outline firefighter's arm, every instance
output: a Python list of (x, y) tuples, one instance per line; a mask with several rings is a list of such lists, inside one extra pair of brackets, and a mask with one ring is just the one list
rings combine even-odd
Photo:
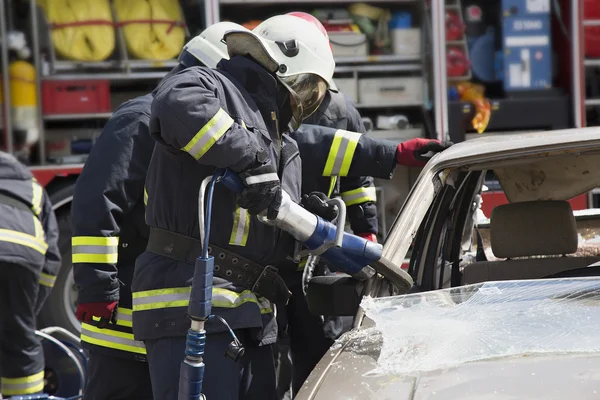
[(396, 163), (396, 153), (398, 146), (396, 142), (374, 139), (360, 133), (313, 125), (303, 125), (296, 131), (291, 134), (298, 144), (303, 163), (311, 163), (319, 172), (323, 176), (357, 177), (368, 176), (385, 179), (391, 179)]
[(59, 237), (59, 230), (57, 221), (49, 197), (46, 192), (42, 188), (42, 207), (40, 215), (44, 234), (45, 241), (48, 247), (45, 256), (45, 261), (40, 275), (38, 296), (36, 300), (35, 311), (37, 315), (41, 310), (45, 301), (49, 295), (53, 287), (60, 270), (62, 260), (58, 243)]
[(177, 151), (185, 152), (202, 164), (231, 169), (236, 172), (243, 171), (254, 162), (261, 147), (257, 136), (242, 126), (242, 121), (236, 121), (221, 106), (221, 102), (216, 96), (218, 89), (213, 77), (194, 69), (190, 68), (165, 80), (155, 91), (151, 117), (151, 133), (155, 139)]
[[(138, 201), (142, 201), (146, 169), (151, 155), (154, 142), (148, 135), (149, 115), (142, 112), (131, 111), (117, 114), (110, 119), (93, 147), (75, 187), (72, 208), (72, 228), (73, 232), (72, 245), (74, 276), (79, 292), (78, 300), (80, 304), (118, 301), (120, 284), (117, 275), (117, 267), (120, 226), (123, 217)], [(135, 141), (143, 139), (146, 134), (149, 148), (144, 150), (134, 145)]]

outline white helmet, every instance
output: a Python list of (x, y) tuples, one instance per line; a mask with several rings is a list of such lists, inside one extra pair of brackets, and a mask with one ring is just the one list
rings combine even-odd
[(198, 35), (191, 39), (184, 47), (182, 53), (187, 52), (205, 65), (210, 68), (216, 68), (217, 64), (223, 59), (229, 59), (226, 42), (223, 39), (225, 32), (232, 30), (251, 32), (241, 25), (231, 22), (219, 22), (210, 26)]
[[(315, 25), (328, 40), (329, 40), (328, 32), (327, 31), (318, 18), (309, 13), (298, 11), (293, 11), (295, 12), (290, 12), (285, 15), (294, 16), (305, 20)], [(336, 84), (333, 80), (328, 81), (329, 85), (329, 89), (335, 92), (339, 91)], [(331, 47), (331, 41), (330, 43), (330, 49)]]
[(276, 76), (279, 80), (291, 93), (292, 113), (292, 124), (297, 127), (303, 120), (309, 116), (318, 108), (324, 97), (331, 81), (335, 67), (335, 63), (328, 39), (315, 25), (301, 18), (288, 15), (280, 15), (268, 19), (259, 24), (252, 32), (238, 29), (229, 31), (224, 35), (230, 57), (238, 55), (249, 55), (261, 65)]

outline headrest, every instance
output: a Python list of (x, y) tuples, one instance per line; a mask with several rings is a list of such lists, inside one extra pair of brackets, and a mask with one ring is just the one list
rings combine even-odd
[(491, 223), (491, 240), (492, 250), (495, 256), (501, 258), (509, 258), (533, 256), (571, 254), (577, 251), (578, 244), (577, 229), (572, 209), (569, 203), (565, 201), (533, 201), (513, 203), (496, 207), (492, 210)]

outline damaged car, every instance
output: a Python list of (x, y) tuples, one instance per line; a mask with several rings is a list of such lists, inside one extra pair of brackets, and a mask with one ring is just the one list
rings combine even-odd
[[(422, 171), (389, 232), (384, 245), (384, 258), (402, 274), (401, 266), (410, 249), (409, 273), (414, 282), (410, 291), (397, 289), (379, 274), (365, 284), (341, 276), (320, 280), (314, 277), (308, 285), (307, 300), (313, 313), (323, 315), (347, 315), (358, 309), (352, 330), (341, 337), (317, 366), (295, 398), (299, 400), (370, 399), (384, 400), (517, 398), (522, 399), (554, 398), (598, 398), (600, 392), (600, 336), (597, 332), (600, 320), (600, 213), (573, 211), (572, 200), (600, 186), (600, 128), (483, 137), (458, 144), (434, 157)], [(488, 220), (481, 212), (481, 198), (486, 176), (495, 176), (508, 202), (494, 208)]]

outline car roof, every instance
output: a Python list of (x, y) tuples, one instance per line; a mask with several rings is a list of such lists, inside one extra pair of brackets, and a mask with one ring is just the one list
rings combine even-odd
[(456, 144), (438, 155), (431, 160), (432, 166), (449, 162), (453, 164), (457, 161), (467, 159), (474, 161), (487, 159), (491, 155), (497, 156), (499, 152), (508, 157), (543, 152), (549, 149), (585, 148), (587, 150), (600, 150), (600, 127), (593, 127), (589, 128), (583, 128), (538, 132), (510, 134), (483, 134), (477, 138)]

